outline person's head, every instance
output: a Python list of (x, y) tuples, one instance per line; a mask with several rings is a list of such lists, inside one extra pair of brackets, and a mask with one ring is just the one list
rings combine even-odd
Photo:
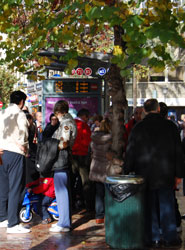
[(79, 110), (77, 114), (77, 117), (80, 117), (84, 122), (88, 122), (90, 114), (89, 110), (84, 108), (80, 110)]
[(36, 112), (36, 119), (40, 124), (42, 121), (42, 113), (40, 112)]
[(59, 100), (61, 101), (56, 102), (54, 108), (54, 113), (57, 118), (59, 118), (65, 114), (68, 113), (69, 109), (69, 107), (68, 102), (64, 100)]
[(163, 118), (167, 118), (168, 114), (168, 109), (167, 105), (163, 102), (159, 102), (160, 110), (160, 114)]
[(50, 116), (49, 120), (50, 120), (51, 125), (55, 126), (58, 122), (58, 118), (56, 117), (54, 113), (53, 112)]
[(93, 123), (98, 127), (99, 127), (101, 122), (103, 119), (104, 118), (100, 115), (95, 115), (93, 118)]
[(143, 108), (141, 107), (136, 107), (134, 110), (134, 111), (133, 115), (136, 122), (140, 121), (142, 118)]
[(105, 119), (101, 121), (99, 131), (102, 131), (106, 133), (110, 133), (111, 129), (111, 123), (109, 119), (107, 118), (105, 118)]
[(172, 115), (168, 116), (168, 119), (171, 120), (175, 122), (176, 121), (175, 116), (176, 115)]
[(33, 122), (34, 120), (32, 115), (28, 113), (26, 113), (26, 116), (29, 123), (29, 126), (32, 126), (33, 124)]
[(185, 122), (185, 114), (182, 114), (181, 116), (181, 120)]
[(17, 91), (13, 91), (10, 96), (10, 103), (16, 104), (22, 109), (24, 107), (25, 101), (27, 97), (25, 93), (19, 90)]
[(158, 102), (157, 99), (152, 98), (147, 100), (144, 102), (144, 107), (145, 113), (156, 113), (160, 112), (160, 107)]

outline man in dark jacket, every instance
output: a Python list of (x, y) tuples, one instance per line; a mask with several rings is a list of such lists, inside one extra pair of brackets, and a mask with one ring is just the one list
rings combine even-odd
[[(160, 238), (160, 227), (162, 230), (164, 243), (167, 247), (180, 245), (182, 241), (178, 238), (176, 230), (176, 224), (174, 200), (174, 188), (175, 176), (180, 178), (184, 176), (183, 157), (180, 138), (177, 128), (172, 122), (161, 117), (159, 113), (160, 109), (159, 105), (156, 99), (148, 99), (144, 104), (144, 106), (146, 117), (134, 127), (130, 135), (126, 153), (125, 164), (125, 173), (134, 172), (138, 175), (142, 175), (145, 179), (146, 185), (146, 234), (147, 244), (151, 244), (158, 247), (161, 243)], [(160, 213), (160, 218), (158, 218), (158, 210)]]

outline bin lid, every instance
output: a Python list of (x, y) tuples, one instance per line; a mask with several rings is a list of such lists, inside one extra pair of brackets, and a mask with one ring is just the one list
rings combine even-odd
[(117, 175), (113, 176), (107, 176), (106, 179), (106, 183), (111, 184), (140, 184), (144, 183), (144, 178), (140, 176), (134, 175)]

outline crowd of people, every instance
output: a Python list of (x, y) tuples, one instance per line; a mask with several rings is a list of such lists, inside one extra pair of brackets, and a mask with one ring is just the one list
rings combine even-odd
[[(26, 95), (20, 91), (14, 91), (10, 97), (10, 104), (6, 109), (0, 112), (0, 157), (1, 161), (0, 176), (0, 227), (7, 227), (7, 233), (29, 233), (30, 229), (23, 227), (19, 222), (19, 212), (22, 199), (26, 187), (28, 191), (40, 195), (40, 206), (39, 213), (43, 224), (51, 223), (52, 219), (47, 211), (47, 207), (56, 196), (59, 215), (59, 220), (49, 228), (50, 232), (56, 233), (61, 232), (69, 232), (72, 228), (71, 216), (73, 209), (84, 209), (95, 212), (96, 223), (104, 223), (105, 211), (105, 180), (115, 155), (111, 148), (112, 141), (111, 122), (107, 114), (103, 116), (99, 115), (94, 116), (89, 126), (90, 113), (88, 109), (83, 108), (78, 111), (76, 119), (69, 114), (69, 104), (63, 100), (56, 102), (48, 124), (43, 128), (42, 113), (37, 111), (35, 119), (25, 106)], [(127, 174), (132, 173), (143, 176), (145, 183), (146, 217), (146, 245), (158, 247), (162, 245), (169, 246), (176, 246), (181, 244), (181, 240), (178, 235), (181, 227), (181, 218), (175, 193), (180, 180), (185, 177), (183, 142), (180, 136), (180, 132), (184, 127), (184, 123), (177, 124), (168, 117), (168, 108), (165, 103), (160, 103), (155, 99), (149, 99), (144, 102), (144, 107), (136, 107), (130, 120), (123, 126), (125, 146), (123, 150), (123, 161), (117, 174)]]

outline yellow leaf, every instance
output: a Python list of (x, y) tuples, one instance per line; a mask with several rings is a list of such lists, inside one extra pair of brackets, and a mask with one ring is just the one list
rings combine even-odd
[(4, 12), (5, 11), (8, 11), (9, 7), (8, 3), (7, 5), (6, 3), (3, 7)]
[(58, 35), (58, 29), (59, 28), (55, 27), (53, 29), (54, 34), (57, 35)]
[(68, 65), (71, 67), (69, 68), (74, 68), (78, 65), (78, 61), (74, 59), (70, 59), (68, 62)]
[(86, 4), (85, 7), (85, 12), (88, 13), (90, 11), (91, 7), (89, 4)]
[(163, 72), (165, 69), (165, 67), (159, 67), (155, 66), (157, 67), (153, 67), (154, 71), (157, 73)]
[(96, 6), (105, 6), (105, 1), (99, 0), (100, 1), (94, 0), (91, 2)]
[(113, 55), (118, 56), (116, 55), (121, 55), (123, 52), (122, 47), (117, 45), (115, 47), (114, 45), (113, 54)]

